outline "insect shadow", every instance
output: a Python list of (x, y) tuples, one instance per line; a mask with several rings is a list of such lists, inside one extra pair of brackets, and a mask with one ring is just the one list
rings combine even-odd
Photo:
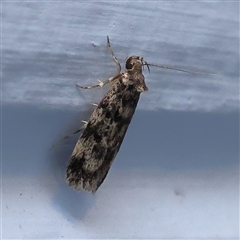
[[(80, 192), (74, 191), (66, 184), (65, 176), (66, 172), (66, 166), (67, 162), (66, 159), (68, 159), (71, 154), (73, 147), (82, 131), (78, 132), (83, 124), (78, 119), (87, 119), (90, 115), (93, 110), (92, 107), (86, 107), (90, 109), (80, 112), (76, 115), (73, 110), (72, 113), (68, 113), (68, 117), (73, 120), (68, 123), (69, 128), (65, 130), (61, 133), (62, 137), (60, 137), (55, 141), (51, 147), (50, 152), (50, 160), (49, 162), (50, 166), (50, 170), (53, 174), (56, 181), (58, 185), (58, 191), (52, 199), (52, 203), (54, 207), (60, 210), (65, 217), (69, 217), (70, 216), (76, 219), (80, 219), (84, 217), (89, 208), (94, 204), (94, 195), (88, 194), (84, 191)], [(77, 132), (76, 135), (72, 133)]]

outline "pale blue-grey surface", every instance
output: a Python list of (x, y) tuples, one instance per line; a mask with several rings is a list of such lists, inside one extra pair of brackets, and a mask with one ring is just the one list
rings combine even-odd
[[(25, 239), (100, 238), (208, 238), (212, 239), (227, 238), (239, 238), (239, 56), (239, 2), (135, 2), (2, 2), (2, 165), (1, 238), (6, 239), (12, 238)], [(95, 84), (98, 79), (104, 80), (115, 74), (116, 67), (106, 46), (106, 35), (109, 35), (113, 50), (122, 64), (127, 56), (142, 55), (149, 63), (167, 65), (192, 71), (210, 72), (217, 75), (193, 75), (151, 67), (151, 73), (144, 72), (149, 91), (142, 94), (137, 110), (119, 153), (105, 181), (94, 196), (86, 192), (77, 193), (64, 183), (65, 167), (78, 136), (73, 137), (67, 141), (56, 144), (60, 139), (78, 128), (82, 119), (86, 120), (93, 109), (89, 103), (99, 101), (106, 90), (80, 90), (75, 88), (76, 83), (87, 85)]]

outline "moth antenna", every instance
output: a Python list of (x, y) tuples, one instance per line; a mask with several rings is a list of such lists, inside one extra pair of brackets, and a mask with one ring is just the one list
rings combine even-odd
[(149, 64), (145, 62), (144, 65), (157, 67), (166, 69), (178, 71), (192, 74), (197, 74), (212, 75), (216, 75), (218, 74), (203, 72), (198, 72), (185, 70), (177, 68), (174, 68), (169, 66), (161, 65), (153, 64)]

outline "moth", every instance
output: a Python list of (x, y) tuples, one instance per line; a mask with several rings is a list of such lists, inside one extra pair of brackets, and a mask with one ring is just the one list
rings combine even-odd
[(102, 87), (107, 84), (111, 83), (107, 92), (93, 112), (88, 122), (85, 123), (85, 127), (83, 132), (76, 144), (75, 148), (73, 150), (66, 172), (66, 179), (69, 185), (76, 190), (86, 190), (95, 193), (106, 177), (109, 170), (120, 148), (129, 125), (136, 109), (140, 96), (142, 92), (148, 91), (142, 71), (145, 64), (150, 72), (149, 66), (154, 66), (186, 72), (189, 72), (184, 70), (173, 68), (166, 66), (160, 66), (152, 64), (148, 64), (143, 57), (137, 56), (132, 56), (127, 59), (125, 65), (125, 71), (121, 73), (121, 66), (111, 48), (109, 37), (107, 37), (107, 43), (113, 59), (118, 67), (116, 74), (103, 82), (99, 81), (97, 85), (87, 87), (77, 86), (84, 89), (89, 89), (97, 87)]

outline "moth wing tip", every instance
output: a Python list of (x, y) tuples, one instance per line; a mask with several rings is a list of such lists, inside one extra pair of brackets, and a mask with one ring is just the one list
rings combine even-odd
[(85, 182), (85, 183), (84, 185), (83, 181), (75, 182), (76, 178), (72, 177), (69, 175), (70, 176), (66, 176), (66, 180), (67, 184), (71, 187), (76, 191), (79, 192), (83, 190), (87, 191), (92, 192), (92, 193), (94, 196), (98, 188), (97, 186), (92, 186), (94, 185), (89, 184), (89, 182)]

